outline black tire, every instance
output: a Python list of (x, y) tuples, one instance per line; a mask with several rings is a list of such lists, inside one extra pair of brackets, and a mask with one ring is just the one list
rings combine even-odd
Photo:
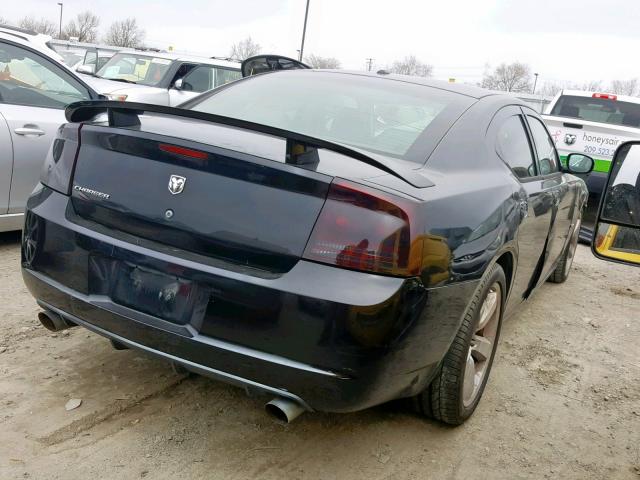
[(578, 243), (581, 223), (579, 218), (568, 243), (556, 267), (547, 280), (553, 283), (563, 283), (568, 279)]
[(118, 341), (113, 339), (109, 339), (110, 342), (113, 348), (118, 351), (125, 350), (129, 349), (129, 347), (122, 343)]
[[(467, 309), (461, 326), (456, 336), (442, 362), (436, 375), (429, 386), (416, 397), (416, 403), (420, 412), (424, 415), (451, 425), (460, 425), (473, 414), (481, 398), (489, 376), (494, 358), (501, 328), (506, 294), (506, 281), (504, 271), (497, 263), (491, 269), (478, 287)], [(465, 405), (463, 399), (463, 383), (468, 354), (473, 336), (479, 321), (481, 307), (490, 290), (497, 283), (501, 286), (499, 302), (500, 308), (495, 339), (482, 381), (473, 400), (469, 405)]]

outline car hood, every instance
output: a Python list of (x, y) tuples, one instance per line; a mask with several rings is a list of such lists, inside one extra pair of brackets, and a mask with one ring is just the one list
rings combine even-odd
[(148, 87), (150, 86), (132, 84), (104, 79), (89, 75), (82, 75), (83, 80), (87, 83), (99, 93), (104, 94), (119, 93), (141, 91), (156, 87)]

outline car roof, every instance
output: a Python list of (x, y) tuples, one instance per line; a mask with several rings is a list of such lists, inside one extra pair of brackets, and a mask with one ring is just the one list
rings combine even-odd
[(274, 73), (279, 74), (290, 72), (308, 72), (309, 74), (318, 73), (348, 75), (367, 77), (414, 84), (421, 85), (451, 92), (477, 99), (489, 96), (508, 96), (499, 94), (483, 88), (472, 85), (447, 82), (430, 78), (388, 73), (386, 71), (370, 72), (343, 70), (303, 69), (293, 69), (274, 72), (267, 72), (266, 74)]
[(124, 51), (136, 51), (136, 49), (127, 47), (119, 47), (101, 44), (92, 43), (66, 40), (53, 39), (49, 43), (54, 47), (65, 48), (71, 50), (75, 48), (76, 49), (88, 50), (95, 49), (99, 51), (117, 52)]
[(52, 37), (40, 34), (32, 35), (29, 33), (22, 33), (26, 30), (4, 26), (0, 26), (0, 39), (7, 40), (33, 49), (45, 55), (51, 59), (59, 63), (63, 63), (63, 59), (61, 55), (47, 45), (47, 41)]
[(120, 52), (117, 53), (127, 53), (139, 56), (145, 56), (165, 59), (175, 61), (182, 61), (212, 65), (225, 67), (240, 70), (240, 65), (238, 62), (216, 59), (208, 57), (182, 54), (170, 52), (159, 52), (139, 50), (134, 51)]

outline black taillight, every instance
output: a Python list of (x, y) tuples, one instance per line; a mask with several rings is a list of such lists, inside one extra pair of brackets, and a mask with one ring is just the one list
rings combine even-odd
[(76, 124), (66, 124), (59, 127), (57, 136), (54, 140), (45, 160), (44, 166), (41, 175), (41, 183), (54, 190), (66, 195), (70, 195), (71, 189), (71, 182), (75, 163), (80, 143), (79, 138), (80, 125)]
[(306, 259), (357, 270), (400, 276), (410, 276), (419, 275), (421, 269), (422, 259), (423, 238), (416, 225), (412, 225), (412, 216), (415, 206), (412, 201), (343, 180), (335, 180), (331, 185), (327, 198), (302, 256)]

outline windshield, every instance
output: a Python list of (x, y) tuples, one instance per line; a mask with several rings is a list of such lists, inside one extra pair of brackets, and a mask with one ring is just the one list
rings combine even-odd
[(563, 95), (558, 100), (551, 111), (551, 115), (574, 118), (595, 122), (640, 128), (640, 104), (602, 98), (596, 98), (579, 96)]
[(63, 57), (64, 63), (70, 66), (74, 66), (83, 60), (83, 54), (77, 52), (71, 51), (63, 51), (58, 53)]
[[(462, 97), (456, 94), (420, 85), (362, 76), (313, 72), (309, 70), (292, 71), (263, 74), (234, 84), (185, 106), (194, 110), (232, 117), (308, 135), (317, 138), (353, 146), (409, 160), (424, 162), (424, 155), (409, 155), (412, 148), (424, 134), (436, 123), (440, 123), (439, 131), (443, 122), (436, 122), (455, 100)], [(444, 119), (448, 127), (450, 120)]]
[(96, 76), (110, 80), (121, 81), (149, 86), (157, 86), (162, 80), (170, 67), (172, 60), (163, 58), (127, 53), (117, 53), (97, 71)]

